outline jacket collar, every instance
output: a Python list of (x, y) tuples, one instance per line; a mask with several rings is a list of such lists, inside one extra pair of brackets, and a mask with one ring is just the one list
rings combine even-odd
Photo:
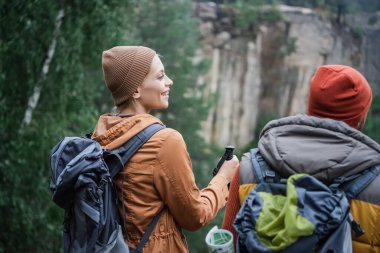
[(163, 125), (161, 121), (157, 118), (149, 114), (139, 114), (129, 117), (122, 117), (115, 115), (105, 114), (101, 115), (95, 128), (92, 138), (97, 141), (105, 148), (111, 150), (121, 146), (122, 145), (139, 132), (148, 126), (155, 123), (159, 123)]

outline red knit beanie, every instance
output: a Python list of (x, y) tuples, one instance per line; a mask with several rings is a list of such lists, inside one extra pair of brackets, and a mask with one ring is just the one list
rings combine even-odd
[(370, 107), (372, 99), (372, 94), (370, 86), (364, 77), (357, 71), (351, 67), (340, 65), (326, 65), (318, 68), (315, 74), (312, 78), (308, 103), (308, 115), (333, 119), (346, 122), (349, 125), (355, 128), (357, 127), (359, 122), (363, 121)]
[(108, 88), (111, 92), (116, 106), (120, 105), (130, 99), (137, 88), (143, 81), (149, 72), (151, 64), (156, 52), (149, 48), (141, 46), (117, 46), (103, 52), (102, 58), (102, 62), (104, 79)]

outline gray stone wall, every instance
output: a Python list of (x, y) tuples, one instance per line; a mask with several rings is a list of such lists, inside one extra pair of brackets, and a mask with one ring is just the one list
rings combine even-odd
[(195, 8), (195, 14), (200, 20), (200, 26), (201, 38), (204, 43), (204, 48), (200, 49), (197, 58), (211, 60), (211, 67), (208, 73), (204, 76), (199, 77), (199, 83), (205, 86), (205, 99), (216, 94), (218, 99), (215, 107), (210, 109), (210, 114), (204, 125), (201, 133), (208, 142), (223, 146), (229, 144), (243, 147), (253, 140), (258, 121), (266, 115), (286, 116), (306, 112), (306, 105), (310, 80), (317, 67), (324, 64), (341, 64), (353, 66), (365, 75), (373, 88), (375, 93), (379, 93), (380, 81), (380, 31), (379, 24), (375, 24), (370, 27), (363, 23), (362, 37), (354, 36), (348, 27), (335, 25), (322, 13), (318, 13), (310, 9), (285, 6), (279, 7), (283, 16), (282, 20), (275, 22), (264, 22), (244, 31), (233, 26), (233, 12), (212, 3), (198, 3)]

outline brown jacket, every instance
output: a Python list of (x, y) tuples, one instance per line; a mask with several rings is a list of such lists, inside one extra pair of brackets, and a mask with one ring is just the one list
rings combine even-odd
[[(134, 249), (155, 215), (163, 208), (168, 207), (162, 214), (154, 230), (142, 252), (160, 252), (164, 253), (177, 252), (188, 252), (186, 241), (181, 232), (181, 228), (193, 231), (198, 229), (211, 221), (220, 209), (225, 206), (228, 195), (227, 181), (221, 176), (215, 176), (207, 187), (201, 190), (196, 186), (190, 159), (183, 139), (180, 133), (170, 128), (165, 128), (154, 135), (141, 147), (115, 179), (116, 185), (119, 191), (119, 200), (124, 196), (123, 201), (126, 211), (127, 244)], [(158, 119), (148, 114), (141, 114), (126, 118), (108, 115), (102, 115), (99, 120), (94, 133), (93, 138), (106, 148), (111, 150), (119, 147), (144, 128), (156, 122), (161, 123)]]

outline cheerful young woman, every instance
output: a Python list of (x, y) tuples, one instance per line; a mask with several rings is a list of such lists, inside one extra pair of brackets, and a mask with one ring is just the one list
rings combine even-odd
[[(163, 210), (158, 222), (144, 247), (142, 252), (188, 252), (187, 244), (181, 230), (183, 228), (192, 231), (196, 230), (210, 222), (221, 208), (225, 206), (228, 196), (228, 184), (238, 164), (237, 157), (225, 162), (216, 176), (212, 179), (207, 187), (201, 190), (196, 186), (190, 158), (187, 151), (185, 143), (180, 133), (173, 129), (165, 128), (152, 136), (137, 152), (130, 160), (122, 171), (116, 176), (115, 181), (119, 193), (120, 209), (125, 208), (126, 241), (131, 248), (135, 248), (156, 214)], [(93, 137), (106, 148), (111, 150), (121, 146), (138, 132), (150, 125), (156, 123), (163, 124), (160, 120), (150, 114), (152, 110), (168, 108), (170, 92), (174, 82), (166, 75), (164, 67), (156, 52), (149, 48), (140, 46), (119, 46), (103, 52), (102, 64), (105, 82), (112, 94), (117, 113), (100, 116)]]

